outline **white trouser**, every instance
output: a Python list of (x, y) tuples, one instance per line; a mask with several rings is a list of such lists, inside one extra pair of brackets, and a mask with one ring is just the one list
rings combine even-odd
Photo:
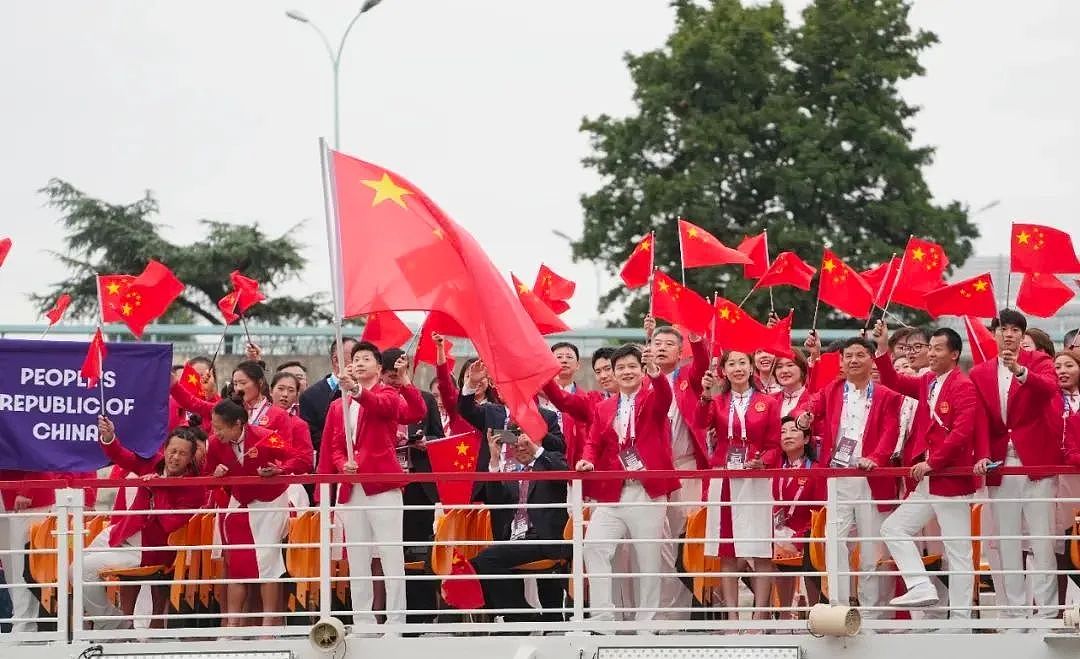
[[(634, 506), (635, 503), (665, 501), (664, 497), (650, 498), (639, 481), (631, 480), (624, 483), (619, 505), (597, 507), (593, 513), (586, 532), (583, 558), (589, 578), (591, 614), (593, 620), (614, 620), (612, 589), (612, 563), (617, 545), (613, 542), (603, 542), (629, 538), (635, 540), (654, 540), (662, 538), (666, 517), (664, 506)], [(643, 609), (636, 612), (636, 621), (653, 620), (660, 603), (660, 576), (636, 576), (636, 605)], [(656, 575), (662, 571), (661, 543), (643, 542), (631, 545), (634, 565), (640, 573)]]
[[(45, 519), (48, 508), (39, 508), (22, 511), (26, 513), (36, 513), (30, 516), (9, 517), (0, 521), (0, 547), (17, 553), (0, 555), (0, 562), (3, 566), (6, 583), (10, 586), (8, 592), (12, 602), (13, 618), (37, 619), (39, 611), (39, 602), (25, 584), (23, 577), (27, 558), (25, 552), (31, 526)], [(20, 622), (12, 624), (12, 632), (30, 632), (37, 631), (37, 622)]]
[[(1060, 529), (1053, 529), (1056, 479), (1052, 477), (1034, 481), (1024, 475), (1003, 476), (1001, 485), (989, 488), (990, 497), (996, 500), (991, 504), (998, 534), (1005, 536), (1020, 536), (1025, 531), (1032, 536), (1049, 536), (1058, 534)], [(1057, 616), (1056, 606), (1058, 602), (1057, 576), (1053, 574), (1036, 572), (1028, 575), (1022, 573), (1002, 575), (1005, 601), (997, 603), (1017, 608), (1002, 612), (1002, 617), (1028, 617), (1031, 613), (1030, 607), (1032, 600), (1027, 591), (1026, 578), (1034, 595), (1034, 601), (1038, 609), (1035, 616), (1042, 618), (1053, 618)], [(1028, 539), (1032, 553), (1031, 569), (1037, 571), (1052, 571), (1057, 569), (1053, 539)], [(999, 539), (998, 546), (1001, 568), (1005, 570), (1025, 570), (1022, 541), (1017, 539)], [(1021, 466), (1019, 459), (1011, 455), (1006, 458), (1005, 466)], [(1048, 500), (1017, 502), (995, 501), (999, 499), (1025, 499), (1029, 498)]]
[[(856, 537), (880, 537), (882, 524), (886, 516), (870, 500), (872, 496), (866, 478), (844, 479), (839, 488), (840, 500), (837, 506), (836, 535), (841, 541), (834, 545), (826, 544), (826, 564), (831, 564), (832, 556), (836, 553), (840, 571), (848, 571), (850, 564), (850, 551), (849, 542), (841, 540), (851, 535), (854, 529)], [(859, 540), (859, 572), (863, 573), (858, 578), (858, 600), (862, 607), (881, 607), (884, 602), (884, 585), (894, 583), (890, 577), (870, 576), (877, 568), (878, 561), (884, 557), (884, 543), (872, 540)], [(850, 580), (847, 576), (837, 579), (837, 584), (829, 583), (830, 601), (847, 605), (850, 598)], [(861, 614), (866, 618), (884, 618), (884, 611), (866, 611)], [(868, 503), (845, 503), (844, 499), (862, 500)]]
[(921, 530), (932, 517), (936, 516), (943, 536), (961, 539), (944, 541), (944, 562), (948, 570), (961, 572), (948, 574), (950, 618), (970, 618), (974, 586), (970, 504), (966, 496), (948, 497), (928, 494), (929, 479), (924, 478), (901, 505), (882, 523), (881, 536), (894, 538), (886, 543), (909, 590), (923, 584), (930, 584), (930, 576), (912, 537)]
[[(337, 513), (342, 519), (346, 543), (378, 543), (375, 548), (381, 561), (386, 594), (386, 611), (397, 611), (386, 615), (387, 624), (401, 624), (405, 623), (406, 595), (404, 578), (402, 493), (399, 488), (373, 495), (366, 495), (358, 483), (353, 488), (351, 497), (347, 505), (361, 507), (353, 510), (339, 508)], [(373, 613), (373, 583), (370, 578), (373, 545), (355, 546), (347, 546), (353, 619), (356, 624), (376, 624)], [(393, 508), (371, 509), (363, 506), (385, 506)]]
[[(141, 565), (142, 551), (141, 547), (126, 543), (118, 547), (109, 547), (109, 537), (112, 527), (105, 528), (84, 551), (82, 560), (83, 606), (85, 616), (119, 616), (123, 613), (108, 600), (106, 586), (87, 583), (102, 581), (100, 574), (102, 570), (132, 568)], [(126, 629), (132, 626), (131, 620), (98, 620), (93, 622), (93, 629), (98, 630)]]
[[(678, 542), (666, 543), (661, 547), (662, 571), (670, 575), (661, 581), (661, 606), (666, 609), (689, 609), (692, 604), (692, 594), (683, 583), (676, 568), (678, 557), (684, 546)], [(688, 503), (702, 505), (702, 483), (700, 479), (680, 479), (681, 487), (669, 496), (670, 503), (666, 511), (665, 538), (678, 539), (685, 529), (688, 516), (696, 510), (696, 506), (673, 505), (677, 503)], [(675, 470), (692, 470), (697, 468), (696, 459), (692, 455), (675, 460)], [(665, 611), (658, 614), (657, 618), (669, 620), (684, 620), (690, 617), (689, 611)]]

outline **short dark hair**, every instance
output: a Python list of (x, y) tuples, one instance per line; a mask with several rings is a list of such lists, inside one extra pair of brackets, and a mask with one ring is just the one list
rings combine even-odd
[(298, 367), (306, 374), (307, 370), (303, 363), (294, 360), (285, 362), (277, 366), (275, 370), (276, 372), (280, 372), (287, 368)]
[(394, 366), (399, 357), (405, 354), (402, 349), (394, 347), (395, 348), (390, 348), (382, 352), (380, 361), (383, 371), (390, 371), (394, 370)]
[(823, 354), (825, 354), (842, 351), (845, 340), (841, 339), (837, 339), (829, 343), (822, 351)]
[(216, 368), (213, 361), (209, 356), (203, 355), (198, 355), (189, 359), (187, 363), (191, 365), (200, 364), (204, 364), (216, 380), (217, 377)]
[[(811, 429), (804, 430), (799, 427), (795, 416), (789, 415), (782, 416), (781, 423), (781, 427), (787, 423), (793, 423), (796, 429), (803, 434), (804, 438), (811, 438)], [(816, 453), (813, 441), (810, 441), (805, 444), (804, 453), (811, 461), (816, 461)]]
[(1052, 359), (1055, 357), (1056, 353), (1052, 340), (1048, 333), (1038, 328), (1030, 328), (1025, 331), (1025, 335), (1029, 337), (1035, 345), (1037, 351), (1041, 351)]
[(248, 412), (243, 404), (232, 398), (223, 398), (213, 407), (212, 414), (219, 417), (231, 425), (238, 423), (247, 424), (248, 420)]
[(843, 341), (840, 352), (842, 352), (851, 347), (860, 346), (867, 350), (867, 351), (872, 358), (875, 355), (876, 349), (873, 343), (869, 339), (858, 336), (854, 336)]
[(350, 352), (350, 360), (354, 358), (355, 354), (359, 352), (364, 351), (371, 353), (375, 361), (381, 364), (382, 358), (382, 354), (376, 345), (367, 341), (358, 341), (352, 348)]
[[(336, 354), (337, 350), (337, 343), (336, 339), (332, 339), (330, 344), (328, 353), (332, 356)], [(344, 350), (346, 343), (358, 341), (352, 337), (342, 337), (342, 344)]]
[(949, 350), (958, 353), (958, 360), (963, 351), (963, 341), (959, 333), (950, 328), (940, 328), (932, 333), (931, 337), (945, 337)]
[(901, 327), (890, 334), (888, 341), (888, 346), (890, 350), (894, 350), (897, 343), (907, 338), (912, 332), (913, 328), (907, 327)]
[(999, 327), (1012, 326), (1019, 328), (1023, 332), (1027, 332), (1027, 318), (1020, 312), (1010, 308), (1005, 308), (1000, 311), (996, 317), (992, 319), (990, 327), (991, 332), (996, 331)]
[(1076, 328), (1069, 331), (1064, 335), (1063, 342), (1063, 348), (1067, 350), (1071, 349), (1076, 342), (1076, 337), (1080, 332), (1080, 328)]
[(611, 356), (611, 362), (613, 366), (620, 360), (629, 357), (633, 357), (639, 364), (643, 364), (641, 351), (634, 345), (630, 344), (626, 344), (614, 350)]
[(609, 346), (605, 346), (597, 349), (593, 352), (591, 360), (592, 367), (595, 369), (597, 360), (605, 359), (611, 362), (612, 360), (612, 356), (615, 352), (615, 348)]
[(656, 328), (654, 332), (654, 336), (661, 334), (669, 334), (675, 336), (680, 344), (683, 342), (683, 336), (681, 332), (673, 326), (667, 325)]
[(932, 335), (928, 329), (924, 327), (910, 327), (906, 338), (910, 339), (916, 337), (921, 337), (927, 344)]
[(578, 347), (572, 343), (563, 341), (561, 341), (552, 345), (550, 349), (552, 353), (559, 349), (563, 348), (567, 348), (573, 351), (576, 359), (580, 360), (580, 353)]

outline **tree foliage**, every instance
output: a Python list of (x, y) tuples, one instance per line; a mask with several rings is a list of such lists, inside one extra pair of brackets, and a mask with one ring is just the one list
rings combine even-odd
[[(827, 245), (860, 270), (886, 260), (913, 234), (942, 243), (955, 265), (969, 257), (977, 230), (968, 220), (966, 207), (957, 202), (935, 205), (921, 170), (932, 162), (933, 148), (913, 146), (910, 122), (918, 111), (899, 96), (898, 83), (924, 73), (918, 55), (937, 41), (934, 34), (909, 27), (907, 0), (815, 0), (804, 10), (800, 27), (790, 25), (779, 2), (746, 7), (737, 0), (675, 0), (676, 26), (662, 49), (625, 57), (635, 86), (636, 114), (618, 119), (604, 115), (582, 121), (594, 151), (582, 162), (602, 176), (601, 188), (581, 198), (585, 219), (582, 239), (574, 245), (574, 257), (597, 260), (616, 273), (641, 235), (657, 231), (656, 265), (673, 274), (680, 268), (675, 219), (683, 217), (702, 226), (730, 245), (768, 228), (770, 256), (792, 250), (815, 266)], [(703, 294), (716, 290), (739, 301), (752, 285), (737, 267), (687, 270), (687, 283)], [(777, 309), (795, 308), (797, 323), (808, 325), (814, 309), (813, 295), (785, 288), (774, 289)], [(645, 299), (619, 287), (608, 292), (600, 302), (602, 310), (614, 301), (629, 299), (626, 321), (636, 322), (645, 310)], [(762, 292), (751, 297), (746, 307), (762, 318), (769, 307), (769, 296)], [(821, 326), (845, 323), (822, 308)]]
[(70, 271), (68, 278), (54, 284), (48, 293), (30, 297), (42, 311), (48, 309), (59, 294), (67, 292), (73, 297), (69, 316), (90, 320), (98, 314), (96, 274), (139, 274), (150, 259), (156, 259), (170, 267), (187, 288), (163, 318), (164, 322), (191, 322), (198, 317), (216, 325), (223, 323), (215, 302), (231, 290), (229, 273), (235, 269), (259, 281), (267, 292), (267, 301), (250, 308), (248, 317), (269, 323), (305, 324), (324, 321), (329, 318), (322, 295), (294, 298), (271, 293), (273, 289), (301, 272), (305, 264), (291, 230), (280, 237), (270, 238), (256, 224), (240, 225), (201, 219), (206, 235), (187, 245), (173, 244), (161, 236), (162, 225), (153, 219), (160, 213), (158, 203), (150, 192), (130, 204), (113, 204), (91, 197), (67, 182), (55, 178), (39, 191), (46, 196), (48, 205), (61, 213), (60, 221), (66, 230), (64, 253), (54, 253)]

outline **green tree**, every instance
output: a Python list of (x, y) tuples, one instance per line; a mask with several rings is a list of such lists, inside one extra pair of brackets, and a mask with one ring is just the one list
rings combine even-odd
[[(615, 273), (641, 235), (657, 230), (657, 266), (677, 274), (679, 259), (675, 220), (681, 216), (703, 226), (729, 245), (767, 228), (771, 256), (790, 250), (817, 266), (824, 245), (833, 249), (860, 270), (885, 260), (914, 234), (942, 243), (956, 265), (971, 255), (971, 239), (978, 235), (962, 204), (935, 205), (920, 170), (932, 161), (933, 148), (913, 146), (909, 122), (918, 110), (904, 102), (896, 88), (899, 82), (924, 73), (917, 56), (937, 40), (931, 32), (913, 31), (908, 23), (909, 3), (903, 0), (815, 0), (803, 13), (803, 25), (792, 28), (779, 3), (745, 7), (737, 0), (675, 1), (676, 25), (664, 48), (626, 58), (635, 86), (636, 114), (621, 119), (603, 115), (583, 121), (582, 130), (590, 135), (593, 152), (583, 163), (604, 177), (600, 189), (581, 198), (585, 216), (584, 236), (574, 247), (575, 258), (599, 260)], [(687, 271), (687, 283), (704, 294), (716, 290), (739, 301), (752, 285), (736, 266)], [(814, 295), (780, 287), (774, 290), (777, 309), (796, 308), (796, 323), (807, 326), (813, 313)], [(645, 298), (617, 287), (601, 299), (601, 309), (617, 300), (630, 299), (625, 320), (636, 323), (645, 309)], [(769, 307), (769, 296), (762, 292), (751, 297), (747, 307), (761, 319)], [(822, 309), (820, 326), (851, 323)]]
[(190, 322), (199, 317), (213, 324), (222, 324), (216, 301), (231, 291), (230, 272), (236, 269), (259, 281), (267, 292), (267, 301), (250, 308), (248, 317), (268, 323), (306, 324), (329, 320), (323, 295), (295, 298), (273, 294), (273, 289), (301, 272), (306, 262), (299, 252), (301, 246), (291, 236), (292, 230), (277, 238), (268, 237), (256, 224), (240, 225), (204, 220), (205, 236), (187, 245), (174, 245), (159, 235), (162, 225), (153, 219), (160, 213), (158, 203), (149, 191), (138, 201), (127, 204), (112, 204), (89, 196), (66, 181), (54, 179), (39, 191), (46, 195), (48, 205), (61, 213), (60, 220), (66, 230), (66, 253), (54, 253), (72, 274), (43, 295), (31, 295), (32, 299), (44, 312), (61, 292), (72, 295), (71, 316), (84, 319), (96, 318), (98, 310), (96, 275), (110, 273), (139, 274), (150, 259), (156, 259), (170, 267), (187, 288), (163, 318), (164, 322)]

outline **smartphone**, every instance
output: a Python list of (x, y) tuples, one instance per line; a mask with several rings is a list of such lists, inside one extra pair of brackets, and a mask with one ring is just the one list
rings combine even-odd
[(502, 430), (495, 430), (497, 444), (512, 445), (517, 444), (518, 434), (511, 430), (502, 429)]
[(1003, 461), (994, 461), (987, 465), (987, 469), (988, 471), (993, 470), (999, 468), (1003, 465)]

